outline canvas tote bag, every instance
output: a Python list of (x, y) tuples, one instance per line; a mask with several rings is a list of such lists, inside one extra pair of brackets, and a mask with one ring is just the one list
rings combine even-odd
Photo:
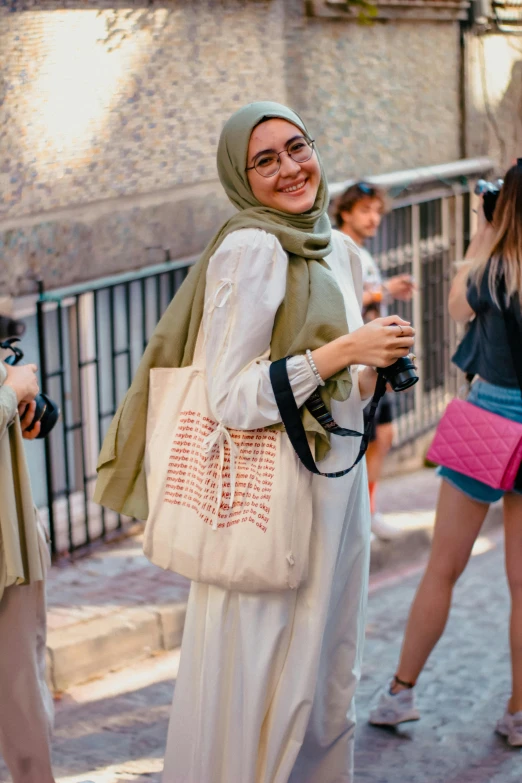
[(211, 411), (207, 394), (201, 328), (192, 366), (177, 369), (157, 368), (151, 369), (145, 457), (149, 511), (144, 538), (144, 553), (152, 563), (196, 581), (244, 592), (278, 591), (297, 588), (307, 575), (312, 517), (311, 473), (302, 465), (285, 433), (264, 429), (241, 431), (226, 428)]

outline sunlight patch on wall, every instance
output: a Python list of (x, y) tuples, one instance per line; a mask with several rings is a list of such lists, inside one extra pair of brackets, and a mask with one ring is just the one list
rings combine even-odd
[[(125, 91), (129, 77), (138, 59), (140, 38), (147, 33), (139, 32), (128, 37), (120, 48), (111, 52), (105, 41), (107, 34), (105, 16), (94, 10), (41, 12), (44, 52), (43, 57), (39, 58), (40, 67), (30, 86), (30, 99), (33, 109), (33, 116), (26, 130), (30, 143), (26, 148), (38, 162), (52, 161), (57, 155), (64, 165), (83, 163), (91, 151), (104, 138), (99, 138), (108, 114)], [(132, 27), (129, 21), (122, 19), (122, 27)]]
[(493, 109), (497, 107), (501, 101), (510, 82), (513, 68), (516, 62), (520, 61), (522, 54), (522, 41), (520, 48), (514, 47), (507, 36), (493, 35), (478, 37), (470, 40), (473, 53), (474, 68), (470, 69), (472, 98), (472, 102), (477, 109), (483, 110), (486, 105)]

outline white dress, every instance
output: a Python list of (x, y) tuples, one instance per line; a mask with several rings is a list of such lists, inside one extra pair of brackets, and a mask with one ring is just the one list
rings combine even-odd
[[(309, 578), (298, 590), (248, 595), (198, 583), (191, 584), (181, 657), (169, 730), (162, 783), (353, 783), (354, 694), (360, 674), (369, 565), (370, 517), (365, 460), (350, 473), (339, 479), (312, 476), (313, 517)], [(269, 347), (275, 315), (285, 293), (288, 258), (275, 236), (256, 229), (244, 229), (228, 235), (211, 259), (208, 268), (204, 322), (209, 403), (222, 422), (233, 429), (253, 429), (280, 421), (269, 378)], [(343, 293), (350, 332), (361, 326), (362, 274), (356, 247), (347, 236), (333, 232), (333, 252), (327, 259)], [(357, 369), (353, 369), (353, 390), (347, 402), (332, 402), (332, 413), (339, 425), (362, 431), (364, 403), (359, 396)], [(318, 467), (329, 472), (348, 467), (358, 454), (360, 439), (332, 436), (332, 449)], [(289, 360), (289, 376), (298, 405), (302, 404), (317, 386), (305, 356)]]

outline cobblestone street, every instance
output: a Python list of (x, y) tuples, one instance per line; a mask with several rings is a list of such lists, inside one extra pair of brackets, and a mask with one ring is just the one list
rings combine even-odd
[[(496, 537), (481, 540), (484, 549), (493, 545), (492, 550), (474, 557), (459, 586), (448, 630), (420, 682), (419, 703), (423, 719), (396, 732), (371, 728), (365, 723), (370, 699), (384, 678), (393, 672), (400, 646), (402, 630), (419, 573), (392, 576), (374, 583), (371, 593), (364, 675), (358, 697), (357, 782), (386, 783), (514, 783), (522, 778), (522, 758), (493, 733), (494, 723), (503, 710), (509, 687), (509, 661), (507, 643), (508, 600), (503, 567), (501, 542)], [(56, 773), (59, 783), (75, 783), (87, 778), (99, 783), (134, 782), (159, 783), (173, 683), (178, 661), (177, 653), (165, 653), (69, 691), (57, 703), (55, 754)], [(9, 781), (4, 769), (0, 766), (0, 782)]]
[(420, 573), (392, 586), (382, 584), (370, 597), (367, 639), (363, 679), (358, 693), (357, 782), (386, 783), (514, 783), (522, 780), (522, 758), (516, 750), (507, 747), (504, 741), (493, 732), (496, 720), (502, 715), (510, 688), (508, 637), (509, 602), (503, 563), (503, 542), (498, 535), (479, 539), (476, 552), (493, 545), (493, 550), (473, 557), (456, 590), (452, 612), (446, 631), (419, 681), (418, 704), (421, 714), (421, 722), (406, 724), (398, 731), (370, 727), (366, 722), (370, 702), (379, 685), (393, 674), (397, 661), (408, 611)]

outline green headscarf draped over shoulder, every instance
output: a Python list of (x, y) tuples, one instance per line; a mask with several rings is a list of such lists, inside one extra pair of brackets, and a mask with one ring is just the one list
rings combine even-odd
[[(207, 270), (210, 259), (226, 236), (240, 229), (250, 228), (261, 229), (276, 236), (289, 258), (285, 298), (276, 315), (272, 334), (270, 359), (275, 360), (291, 355), (303, 354), (307, 348), (313, 350), (348, 332), (344, 301), (340, 290), (324, 258), (330, 252), (331, 228), (327, 213), (329, 197), (325, 174), (320, 160), (322, 177), (313, 209), (301, 214), (289, 214), (262, 205), (253, 194), (245, 171), (249, 141), (253, 129), (265, 119), (278, 118), (289, 121), (310, 138), (302, 119), (287, 107), (271, 102), (256, 102), (241, 108), (226, 123), (220, 137), (217, 159), (219, 177), (228, 197), (239, 211), (224, 224), (193, 267), (155, 329), (132, 383), (111, 424), (100, 453), (95, 501), (121, 513), (141, 519), (148, 517), (147, 495), (143, 463), (148, 399), (149, 372), (152, 367), (183, 367), (191, 365), (203, 313)], [(351, 392), (351, 376), (346, 369), (329, 380), (320, 392), (328, 406), (331, 399), (346, 400)], [(316, 435), (316, 457), (321, 460), (330, 448), (329, 435), (303, 406), (302, 415), (305, 430)]]

